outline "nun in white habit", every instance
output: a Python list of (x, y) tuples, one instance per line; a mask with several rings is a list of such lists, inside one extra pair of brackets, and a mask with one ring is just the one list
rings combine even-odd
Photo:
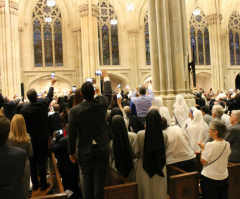
[(167, 121), (168, 125), (170, 126), (172, 122), (172, 119), (170, 115), (169, 110), (166, 106), (163, 105), (163, 101), (162, 97), (158, 97), (154, 98), (154, 99), (152, 103), (153, 107), (158, 109), (161, 116), (162, 117), (164, 117)]
[(177, 95), (176, 97), (176, 101), (173, 107), (174, 108), (173, 111), (174, 117), (177, 125), (178, 125), (183, 128), (186, 122), (186, 121), (188, 118), (189, 109), (187, 105), (183, 96), (181, 95)]
[(199, 143), (206, 143), (208, 139), (208, 132), (209, 128), (207, 124), (203, 119), (203, 116), (201, 111), (199, 110), (195, 110), (193, 113), (193, 119), (190, 123), (186, 130), (187, 135), (189, 138), (189, 139), (191, 146), (195, 153), (199, 153), (200, 152), (200, 148), (198, 144)]

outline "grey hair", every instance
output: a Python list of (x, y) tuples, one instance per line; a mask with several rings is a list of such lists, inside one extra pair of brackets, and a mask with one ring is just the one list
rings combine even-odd
[(240, 110), (233, 110), (232, 113), (233, 114), (236, 116), (238, 124), (239, 122), (240, 124)]
[(224, 110), (222, 106), (220, 105), (214, 105), (212, 109), (212, 113), (215, 114), (216, 118), (221, 119), (222, 115), (224, 114)]
[(210, 129), (212, 130), (216, 130), (218, 133), (217, 137), (218, 136), (220, 138), (224, 138), (226, 134), (227, 130), (227, 128), (224, 122), (220, 120), (216, 119), (214, 120), (210, 123)]

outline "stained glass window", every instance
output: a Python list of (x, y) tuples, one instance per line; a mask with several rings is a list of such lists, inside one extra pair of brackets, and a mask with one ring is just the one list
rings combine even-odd
[(205, 44), (205, 52), (206, 58), (205, 56), (206, 60), (206, 65), (210, 65), (211, 64), (210, 59), (211, 59), (210, 56), (210, 50), (209, 37), (209, 33), (208, 28), (205, 28), (204, 34)]
[(230, 17), (229, 24), (229, 39), (230, 57), (230, 61), (231, 65), (240, 65), (240, 43), (239, 39), (240, 35), (240, 15), (239, 13), (235, 11)]
[(191, 43), (192, 53), (194, 49), (195, 61), (196, 65), (210, 65), (211, 63), (210, 50), (209, 33), (208, 29), (208, 25), (206, 21), (206, 17), (204, 13), (198, 8), (196, 8), (191, 17), (190, 24), (190, 33)]
[(229, 39), (230, 53), (230, 59), (231, 65), (234, 65), (235, 64), (234, 49), (234, 43), (233, 34), (232, 30), (230, 30), (229, 35)]
[(42, 67), (63, 66), (63, 58), (62, 35), (62, 22), (61, 15), (60, 11), (56, 5), (52, 6), (47, 6), (47, 0), (38, 0), (34, 8), (32, 18), (33, 16), (33, 24), (34, 56), (34, 60), (35, 66)]
[(99, 0), (99, 5), (98, 3), (99, 11), (98, 23), (99, 53), (100, 65), (118, 65), (120, 64), (119, 57), (118, 34), (118, 24), (117, 17), (112, 6), (111, 5), (108, 0)]
[(39, 21), (37, 20), (35, 20), (33, 24), (34, 36), (34, 53), (35, 61), (35, 65), (41, 67), (42, 65), (42, 45), (41, 30), (41, 26)]
[(195, 30), (193, 26), (191, 26), (191, 43), (192, 49), (191, 47), (192, 55), (194, 55), (195, 62), (197, 60), (196, 55), (196, 45), (195, 34)]
[(145, 43), (146, 59), (146, 63), (147, 65), (151, 65), (151, 61), (150, 48), (150, 40), (149, 29), (148, 14), (146, 14), (144, 18), (144, 27), (145, 39)]

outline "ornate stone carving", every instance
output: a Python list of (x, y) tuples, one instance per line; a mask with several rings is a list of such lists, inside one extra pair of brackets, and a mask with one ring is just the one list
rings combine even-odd
[(80, 15), (81, 17), (86, 16), (88, 16), (89, 8), (88, 9), (88, 4), (82, 4), (79, 8)]
[[(79, 9), (80, 15), (81, 17), (88, 16), (89, 14), (89, 5), (87, 4), (83, 4), (81, 5), (80, 5)], [(94, 4), (92, 4), (92, 16), (97, 17), (98, 17), (99, 13), (98, 8), (98, 6)]]
[(229, 22), (229, 29), (231, 29), (233, 31), (240, 31), (240, 16), (239, 12), (235, 11), (230, 17)]
[(220, 23), (221, 24), (222, 19), (222, 15), (220, 14), (215, 14), (217, 13), (209, 15), (207, 17), (207, 23), (210, 25), (217, 24), (218, 20)]
[(199, 15), (195, 15), (193, 13), (190, 20), (190, 24), (192, 27), (193, 25), (195, 29), (200, 30), (204, 30), (208, 24), (206, 19), (206, 15), (198, 8), (196, 8), (200, 10), (200, 14)]

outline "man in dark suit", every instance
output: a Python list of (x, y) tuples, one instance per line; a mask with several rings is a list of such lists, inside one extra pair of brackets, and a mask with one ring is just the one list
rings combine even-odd
[(229, 162), (240, 162), (240, 110), (233, 110), (230, 119), (230, 121), (232, 125), (228, 130), (228, 134), (226, 137), (226, 142), (227, 140), (230, 144), (231, 148), (231, 154), (229, 158)]
[(19, 148), (15, 147), (11, 147), (6, 144), (7, 142), (8, 137), (10, 128), (10, 123), (8, 119), (4, 116), (0, 116), (0, 162), (1, 160), (0, 167), (0, 198), (5, 199), (25, 199), (24, 196), (24, 192), (23, 181), (25, 164), (26, 156), (26, 152), (23, 150)]
[[(31, 178), (33, 186), (33, 190), (37, 190), (40, 186), (41, 190), (47, 189), (49, 185), (47, 184), (46, 175), (46, 170), (48, 150), (48, 140), (49, 136), (48, 121), (48, 108), (51, 101), (52, 101), (54, 90), (53, 85), (57, 81), (53, 79), (46, 98), (42, 98), (38, 99), (37, 97), (37, 93), (34, 89), (30, 89), (27, 93), (27, 96), (30, 102), (29, 104), (25, 104), (20, 111), (24, 118), (26, 122), (27, 130), (30, 135), (33, 149), (33, 155), (30, 159), (31, 174)], [(38, 178), (38, 172), (40, 179), (40, 184)]]
[[(108, 127), (105, 119), (107, 108), (107, 104), (106, 99), (102, 96), (98, 96), (94, 99), (95, 92), (92, 83), (87, 82), (82, 85), (81, 90), (84, 100), (82, 103), (76, 106), (71, 110), (69, 120), (69, 132), (70, 154), (70, 159), (72, 162), (76, 162), (76, 158), (75, 154), (76, 150), (76, 140), (78, 140), (78, 160), (83, 174), (84, 192), (86, 199), (104, 199), (104, 186), (107, 169), (109, 149), (109, 136)], [(104, 85), (105, 84), (104, 88), (111, 89), (110, 82), (105, 79)], [(109, 92), (105, 90), (105, 93), (111, 93)]]

